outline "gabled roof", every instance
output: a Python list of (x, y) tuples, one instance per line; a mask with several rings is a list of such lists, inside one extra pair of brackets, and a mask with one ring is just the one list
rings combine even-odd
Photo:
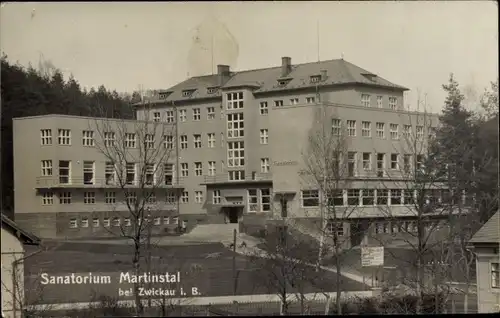
[(9, 231), (19, 239), (24, 243), (22, 244), (33, 245), (37, 245), (40, 243), (40, 239), (34, 235), (28, 232), (23, 230), (12, 220), (3, 214), (2, 213), (1, 218), (2, 228), (4, 228)]
[(497, 211), (475, 234), (470, 241), (470, 243), (500, 243), (500, 212)]
[[(278, 80), (282, 78), (281, 70), (281, 66), (235, 72), (231, 72), (229, 79), (222, 87), (222, 89), (226, 88), (244, 86), (249, 86), (254, 88), (254, 93), (259, 93), (303, 88), (330, 85), (357, 84), (382, 87), (397, 90), (404, 91), (409, 89), (392, 83), (387, 80), (357, 66), (343, 59), (330, 60), (292, 65), (290, 73), (286, 76), (288, 83), (283, 86), (278, 86)], [(216, 93), (208, 94), (207, 89), (218, 85), (218, 75), (214, 74), (190, 78), (164, 91), (171, 94), (165, 99), (158, 99), (149, 101), (151, 104), (216, 97), (221, 97), (220, 89)], [(320, 75), (322, 71), (326, 71), (326, 79), (318, 83), (311, 83), (310, 76)], [(183, 96), (182, 91), (195, 89), (194, 93), (189, 96)]]

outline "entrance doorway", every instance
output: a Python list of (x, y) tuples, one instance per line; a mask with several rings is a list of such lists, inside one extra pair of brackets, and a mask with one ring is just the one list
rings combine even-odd
[(226, 215), (229, 222), (230, 223), (234, 223), (232, 224), (238, 223), (241, 209), (240, 207), (230, 207), (226, 208)]

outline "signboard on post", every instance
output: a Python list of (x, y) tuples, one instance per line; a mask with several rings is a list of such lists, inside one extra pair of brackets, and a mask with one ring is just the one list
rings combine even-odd
[(362, 267), (383, 266), (384, 262), (384, 247), (362, 247), (361, 250), (361, 259)]

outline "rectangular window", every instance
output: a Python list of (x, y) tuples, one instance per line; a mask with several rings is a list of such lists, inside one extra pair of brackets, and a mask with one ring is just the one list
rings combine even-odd
[(93, 218), (92, 223), (93, 227), (99, 227), (100, 223), (99, 220), (100, 222), (99, 218)]
[(83, 178), (84, 184), (86, 184), (91, 185), (95, 183), (95, 162), (93, 161), (84, 161), (83, 164)]
[(390, 192), (390, 196), (391, 200), (390, 204), (393, 205), (401, 205), (402, 201), (402, 190), (400, 189), (391, 189)]
[(196, 162), (194, 163), (195, 167), (195, 176), (202, 176), (203, 172), (202, 174), (202, 163), (200, 162)]
[(416, 126), (416, 138), (419, 140), (423, 139), (424, 133), (424, 131), (423, 126)]
[(52, 160), (42, 160), (41, 163), (41, 175), (44, 176), (52, 176), (53, 172), (53, 169)]
[(156, 122), (160, 122), (161, 118), (161, 113), (159, 112), (154, 112), (153, 115), (153, 121)]
[(344, 235), (343, 222), (335, 222), (335, 220), (331, 219), (330, 219), (327, 221), (326, 230), (330, 235), (333, 235), (335, 232), (337, 237), (342, 236)]
[(491, 282), (492, 288), (500, 288), (500, 263), (494, 262), (492, 262), (491, 265)]
[(244, 97), (243, 92), (235, 92), (233, 93), (228, 93), (226, 94), (227, 100), (227, 109), (229, 110), (236, 109), (240, 109), (244, 108)]
[(93, 147), (94, 145), (94, 132), (92, 131), (84, 130), (82, 133), (82, 145), (84, 146)]
[(383, 108), (383, 96), (377, 96), (377, 108)]
[(229, 142), (227, 143), (228, 147), (228, 154), (227, 156), (228, 160), (228, 164), (227, 162), (228, 167), (241, 167), (245, 165), (245, 156), (244, 143), (243, 141), (239, 141), (237, 142)]
[(270, 171), (270, 167), (269, 158), (261, 158), (261, 173), (268, 173)]
[(203, 192), (201, 191), (195, 191), (195, 202), (200, 204), (203, 203)]
[(180, 138), (180, 143), (181, 149), (187, 149), (188, 147), (188, 140), (187, 135), (181, 135)]
[(120, 220), (121, 222), (120, 218), (116, 217), (114, 217), (113, 220), (113, 226), (115, 227), (119, 227), (121, 223)]
[(104, 132), (104, 146), (107, 147), (113, 147), (115, 144), (115, 139), (116, 137), (114, 132)]
[(271, 209), (271, 190), (269, 189), (260, 189), (260, 193), (261, 209), (262, 212), (269, 212)]
[(134, 192), (126, 192), (125, 194), (126, 202), (130, 205), (135, 205), (137, 202), (137, 194)]
[(392, 170), (398, 170), (399, 168), (399, 155), (397, 154), (391, 154), (391, 164), (390, 166)]
[(207, 120), (214, 120), (215, 118), (215, 107), (207, 107)]
[(96, 193), (94, 192), (84, 192), (84, 204), (95, 204), (96, 200)]
[(61, 145), (71, 145), (71, 130), (67, 129), (58, 129), (58, 144)]
[(161, 225), (161, 217), (155, 217), (154, 220), (154, 225)]
[(213, 204), (220, 204), (221, 202), (221, 195), (220, 190), (214, 190), (213, 193), (212, 200)]
[(399, 125), (397, 124), (392, 124), (391, 122), (390, 127), (390, 136), (392, 140), (398, 140), (399, 138)]
[(230, 113), (232, 114), (227, 114), (227, 137), (230, 138), (234, 138), (243, 137), (244, 135), (244, 118), (243, 113)]
[(167, 190), (166, 195), (166, 203), (170, 204), (174, 204), (177, 203), (177, 198), (176, 191), (174, 190)]
[(363, 206), (370, 206), (374, 205), (374, 190), (372, 189), (363, 189), (362, 192), (362, 200)]
[(41, 145), (52, 145), (52, 130), (50, 129), (41, 129)]
[(59, 183), (62, 184), (70, 184), (71, 182), (71, 162), (69, 161), (59, 161)]
[(332, 206), (344, 206), (344, 199), (343, 190), (341, 189), (336, 189), (329, 191), (327, 194), (327, 205), (331, 207)]
[(135, 185), (136, 181), (136, 164), (134, 163), (126, 163), (126, 184), (129, 185)]
[(306, 103), (309, 104), (314, 104), (315, 102), (315, 97), (306, 97)]
[(416, 157), (416, 170), (417, 170), (422, 173), (424, 172), (424, 156), (420, 154), (419, 153)]
[(363, 170), (367, 171), (372, 169), (371, 165), (372, 162), (371, 157), (371, 153), (363, 153), (362, 163), (363, 165)]
[(183, 177), (187, 177), (189, 176), (189, 172), (188, 172), (189, 170), (188, 163), (181, 163), (181, 176)]
[(396, 110), (397, 108), (397, 98), (395, 97), (389, 97), (389, 108), (393, 110)]
[(243, 170), (237, 170), (235, 171), (229, 171), (228, 173), (230, 182), (231, 181), (240, 181), (245, 180), (245, 171)]
[(151, 163), (146, 163), (144, 167), (144, 171), (145, 183), (147, 185), (151, 185), (155, 184), (155, 165)]
[(147, 204), (156, 204), (157, 200), (156, 198), (156, 194), (153, 192), (146, 192), (145, 195), (145, 200)]
[(179, 121), (182, 122), (186, 122), (187, 118), (186, 111), (186, 109), (180, 109), (179, 112)]
[(103, 226), (106, 227), (110, 227), (110, 219), (107, 217), (106, 216), (103, 220)]
[(131, 226), (131, 219), (129, 218), (124, 218), (124, 226), (129, 227)]
[(385, 138), (385, 124), (381, 122), (377, 122), (376, 125), (376, 133), (377, 137), (382, 139)]
[(164, 176), (164, 184), (167, 185), (171, 185), (173, 184), (174, 174), (174, 165), (170, 163), (166, 163), (163, 168)]
[(404, 125), (403, 128), (403, 136), (406, 138), (404, 139), (409, 139), (409, 138), (411, 134), (411, 125)]
[(197, 134), (193, 135), (194, 148), (201, 148), (202, 146), (202, 140), (201, 135)]
[(114, 185), (116, 180), (116, 170), (113, 162), (106, 162), (105, 165), (105, 175), (106, 185)]
[(54, 201), (53, 198), (54, 195), (53, 192), (44, 192), (42, 198), (42, 205), (52, 205)]
[(248, 189), (248, 212), (257, 212), (258, 208), (258, 199), (257, 190), (255, 189)]
[(193, 121), (200, 121), (201, 119), (201, 109), (199, 108), (193, 108)]
[(170, 223), (170, 217), (166, 216), (164, 216), (163, 219), (163, 224), (165, 225), (169, 225)]
[(110, 192), (105, 192), (105, 203), (108, 204), (115, 204), (116, 202), (116, 193), (112, 191), (108, 191)]
[(60, 204), (71, 204), (71, 201), (72, 197), (71, 192), (62, 192), (59, 194), (59, 198)]
[(377, 177), (382, 177), (384, 176), (385, 164), (385, 154), (383, 153), (377, 153)]
[(136, 134), (134, 133), (126, 133), (125, 136), (125, 147), (128, 148), (135, 148), (136, 146)]
[(370, 95), (368, 94), (362, 94), (361, 98), (361, 102), (362, 106), (366, 107), (370, 107)]
[(214, 161), (209, 161), (208, 164), (208, 175), (211, 176), (215, 176), (216, 172), (216, 162)]
[(282, 107), (283, 105), (283, 100), (276, 100), (274, 101), (275, 107)]
[(415, 200), (413, 199), (415, 199), (414, 195), (414, 191), (410, 189), (404, 189), (403, 192), (403, 196), (404, 204), (407, 205), (414, 204)]
[(340, 136), (341, 134), (341, 120), (339, 119), (332, 119), (332, 134), (335, 136)]
[(165, 116), (167, 124), (168, 123), (174, 123), (174, 117), (175, 119), (174, 111), (172, 110), (167, 110), (166, 112), (166, 116)]
[(356, 121), (354, 120), (347, 120), (347, 128), (348, 136), (356, 136)]
[(315, 207), (319, 206), (319, 191), (317, 190), (303, 190), (302, 189), (301, 194), (302, 207)]
[(293, 98), (291, 99), (290, 100), (290, 105), (298, 105), (299, 103), (299, 99), (297, 98)]
[(386, 189), (377, 189), (376, 196), (377, 194), (377, 205), (387, 205), (388, 201), (388, 190)]
[(266, 102), (260, 102), (260, 115), (267, 115), (268, 113), (268, 103)]
[(179, 223), (179, 218), (177, 217), (173, 217), (172, 222), (174, 225), (178, 225)]
[(71, 220), (70, 218), (69, 227), (72, 228), (77, 228), (78, 226), (77, 220), (76, 218), (72, 218)]
[(215, 148), (216, 144), (216, 142), (215, 133), (208, 133), (207, 136), (207, 142), (208, 148)]
[(347, 165), (348, 171), (348, 175), (349, 177), (353, 177), (356, 176), (356, 152), (348, 152)]
[(358, 206), (360, 203), (360, 190), (358, 189), (347, 189), (347, 204), (350, 206)]
[(363, 121), (362, 124), (362, 136), (365, 137), (371, 137), (371, 122), (367, 121)]
[(167, 149), (173, 149), (174, 147), (174, 136), (170, 135), (165, 135), (164, 138), (164, 148)]
[(268, 133), (268, 129), (260, 129), (260, 144), (268, 144), (268, 137), (269, 137)]
[(189, 203), (189, 192), (187, 191), (183, 191), (181, 194), (180, 203)]
[(152, 134), (145, 134), (145, 149), (153, 149), (155, 145), (154, 135)]

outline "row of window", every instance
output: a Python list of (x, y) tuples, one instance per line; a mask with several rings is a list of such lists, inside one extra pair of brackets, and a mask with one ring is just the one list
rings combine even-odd
[[(138, 164), (127, 162), (124, 167), (117, 167), (111, 162), (105, 162), (104, 185), (118, 185), (119, 181), (128, 185), (137, 185), (139, 181)], [(173, 185), (175, 182), (175, 172), (173, 164), (168, 163), (160, 166), (156, 164), (146, 164), (143, 170), (142, 183), (146, 185)], [(100, 183), (96, 177), (95, 166), (95, 161), (83, 161), (83, 179), (81, 183), (88, 185), (92, 185)], [(59, 184), (71, 184), (75, 181), (72, 177), (71, 161), (63, 160), (59, 160)], [(228, 158), (228, 167), (239, 167), (244, 165), (244, 152), (236, 150), (230, 150), (231, 152)], [(52, 160), (41, 160), (41, 177), (51, 177), (54, 173), (53, 164)], [(261, 173), (270, 173), (270, 158), (260, 158), (260, 169)], [(203, 162), (194, 162), (194, 176), (203, 176)], [(180, 163), (180, 177), (189, 177), (189, 163)], [(208, 176), (216, 176), (216, 161), (208, 161)], [(120, 171), (124, 171), (124, 179), (120, 180), (117, 175)], [(80, 184), (77, 180), (76, 184)]]
[[(128, 227), (132, 226), (132, 222), (130, 218), (126, 218), (114, 217), (115, 218), (104, 217), (102, 220), (102, 227), (118, 227), (122, 226)], [(153, 218), (153, 225), (159, 226), (160, 225), (179, 225), (179, 217), (173, 217), (165, 216), (163, 217), (157, 217)], [(83, 217), (79, 219), (75, 218), (71, 218), (69, 222), (69, 228), (86, 228), (90, 227), (90, 222), (89, 218)], [(92, 218), (92, 227), (97, 228), (101, 226), (101, 218)], [(182, 227), (186, 227), (188, 222), (184, 220), (182, 222)], [(149, 223), (150, 219), (146, 216), (143, 221)]]
[[(331, 192), (327, 197), (326, 200), (328, 206), (387, 206), (415, 204), (417, 199), (418, 191), (409, 189), (339, 189)], [(446, 189), (435, 189), (433, 190), (427, 190), (425, 199), (427, 204), (452, 204), (456, 199), (453, 197), (452, 192)], [(319, 190), (301, 190), (301, 207), (319, 207), (321, 199)], [(460, 198), (464, 204), (468, 204), (472, 198), (462, 194)]]
[[(372, 107), (371, 105), (371, 101), (372, 99), (370, 94), (362, 94), (361, 97), (361, 105), (365, 107)], [(397, 97), (391, 96), (387, 98), (389, 102), (388, 104), (390, 109), (395, 110), (399, 107), (397, 103), (398, 101)], [(376, 107), (379, 108), (383, 108), (383, 96), (379, 95), (376, 98)]]
[[(239, 137), (244, 137), (243, 122), (243, 114), (238, 113), (228, 115), (228, 138)], [(71, 130), (67, 129), (59, 129), (58, 145), (71, 145)], [(95, 147), (94, 131), (84, 130), (82, 133), (82, 145), (88, 147)], [(125, 133), (124, 146), (127, 148), (136, 148), (138, 144), (137, 141), (137, 135), (134, 133)], [(41, 145), (52, 145), (52, 129), (41, 129)], [(104, 132), (104, 146), (109, 147), (114, 146), (116, 141), (116, 134), (113, 132)], [(175, 138), (171, 135), (165, 135), (163, 138), (164, 148), (172, 150), (175, 146)], [(207, 148), (216, 148), (216, 133), (206, 133)], [(145, 148), (152, 149), (155, 147), (155, 136), (152, 134), (145, 134)], [(193, 148), (202, 148), (203, 139), (201, 134), (193, 134)], [(268, 144), (269, 136), (268, 129), (260, 129), (260, 144)], [(179, 144), (181, 149), (188, 149), (188, 135), (179, 135)], [(221, 142), (221, 146), (224, 146), (224, 135), (222, 132), (220, 138)]]
[[(189, 203), (190, 196), (188, 191), (181, 192), (180, 197), (173, 191), (167, 191), (165, 195), (164, 202), (167, 204), (175, 204), (178, 202), (185, 204)], [(59, 204), (66, 205), (73, 203), (72, 191), (64, 191), (57, 193)], [(83, 197), (83, 203), (89, 205), (98, 203), (96, 191), (85, 191)], [(42, 205), (53, 205), (55, 201), (56, 193), (49, 191), (43, 193), (41, 197), (42, 201)], [(154, 192), (148, 192), (139, 198), (148, 204), (158, 204), (159, 200)], [(117, 192), (113, 191), (108, 191), (104, 193), (104, 203), (109, 204), (117, 204)], [(132, 205), (137, 204), (138, 196), (136, 192), (125, 192), (125, 203)], [(202, 204), (204, 201), (204, 195), (203, 191), (194, 191), (194, 199), (195, 203)]]
[[(358, 122), (355, 120), (346, 120), (346, 124), (345, 129), (349, 137), (356, 137), (358, 134)], [(386, 136), (387, 125), (383, 122), (375, 122), (375, 137), (385, 140)], [(371, 138), (373, 129), (372, 126), (372, 122), (368, 121), (361, 121), (361, 137)], [(400, 131), (400, 124), (390, 123), (389, 126), (389, 135), (391, 140), (399, 140), (401, 136)], [(342, 135), (342, 119), (332, 119), (332, 135), (338, 136)], [(422, 140), (424, 137), (424, 126), (418, 125), (415, 128), (415, 136), (417, 140)], [(402, 134), (404, 138), (409, 139), (412, 132), (412, 126), (404, 124), (403, 127)], [(429, 126), (429, 137), (433, 136), (435, 128)]]

